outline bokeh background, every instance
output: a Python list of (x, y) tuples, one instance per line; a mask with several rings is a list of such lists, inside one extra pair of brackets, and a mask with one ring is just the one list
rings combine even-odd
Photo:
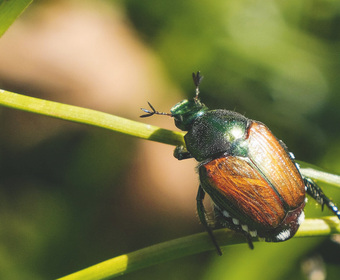
[[(283, 139), (296, 158), (319, 166), (330, 172), (340, 173), (340, 2), (335, 0), (266, 1), (252, 0), (90, 1), (35, 1), (0, 39), (0, 88), (27, 95), (98, 110), (174, 130), (172, 119), (161, 116), (140, 120), (141, 109), (150, 101), (158, 110), (167, 112), (176, 102), (194, 95), (191, 73), (200, 70), (204, 76), (201, 88), (201, 98), (208, 107), (234, 110), (267, 124), (278, 138)], [(50, 279), (57, 278), (113, 257), (158, 243), (202, 231), (196, 215), (195, 200), (198, 183), (194, 160), (179, 162), (172, 157), (173, 147), (95, 128), (1, 107), (0, 112), (0, 279)], [(127, 279), (340, 279), (340, 247), (334, 238), (296, 238), (281, 244), (255, 243), (255, 251), (250, 251), (246, 244), (226, 247), (221, 258), (213, 251), (154, 266), (120, 278)], [(310, 199), (306, 211), (307, 217), (320, 216), (320, 206)], [(326, 193), (340, 205), (340, 192), (330, 186), (322, 185)], [(324, 215), (332, 214), (326, 209)]]

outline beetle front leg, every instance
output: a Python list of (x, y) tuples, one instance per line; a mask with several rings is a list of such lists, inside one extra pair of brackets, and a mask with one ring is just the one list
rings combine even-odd
[(197, 210), (200, 221), (203, 225), (205, 229), (208, 233), (213, 243), (216, 248), (219, 255), (221, 256), (222, 254), (221, 250), (213, 234), (212, 230), (209, 226), (206, 219), (206, 212), (203, 204), (203, 200), (205, 196), (205, 193), (201, 186), (199, 186), (199, 187), (196, 199), (197, 203)]
[(174, 157), (178, 159), (179, 160), (187, 159), (192, 158), (192, 156), (188, 150), (182, 145), (181, 146), (177, 146), (174, 151)]
[(318, 185), (311, 179), (307, 177), (303, 178), (305, 184), (306, 190), (306, 192), (318, 202), (322, 207), (322, 211), (324, 207), (325, 204), (340, 220), (340, 211), (336, 205), (326, 196)]

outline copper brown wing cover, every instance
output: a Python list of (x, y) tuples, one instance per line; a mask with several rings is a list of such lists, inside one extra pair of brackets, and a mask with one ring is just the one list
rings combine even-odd
[(273, 187), (282, 198), (288, 208), (287, 210), (294, 209), (300, 206), (304, 202), (305, 192), (305, 186), (302, 178), (297, 168), (284, 149), (266, 126), (260, 123), (253, 122), (249, 130), (249, 140), (248, 148), (249, 146), (248, 156), (255, 166), (259, 168), (261, 172), (270, 182)]
[(231, 212), (234, 216), (242, 221), (252, 224), (256, 223), (258, 227), (265, 229), (274, 228), (278, 227), (285, 217), (287, 212), (291, 209), (295, 209), (303, 203), (305, 194), (303, 182), (299, 173), (296, 167), (280, 144), (267, 127), (259, 123), (253, 123), (249, 129), (248, 139), (249, 151), (249, 157), (224, 156), (213, 160), (199, 168), (200, 177), (203, 188), (210, 196), (216, 205)]
[(216, 159), (200, 167), (200, 174), (203, 189), (208, 193), (216, 205), (220, 208), (232, 213), (233, 217), (238, 218), (245, 223), (250, 224), (243, 219), (261, 224), (265, 228), (276, 228), (284, 218), (285, 214), (284, 208), (279, 197), (266, 181), (262, 177), (258, 171), (254, 170), (246, 158), (229, 156)]

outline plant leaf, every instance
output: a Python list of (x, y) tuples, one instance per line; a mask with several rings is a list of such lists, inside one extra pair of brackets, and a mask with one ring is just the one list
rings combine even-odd
[(0, 38), (10, 26), (23, 11), (30, 5), (33, 0), (0, 0)]

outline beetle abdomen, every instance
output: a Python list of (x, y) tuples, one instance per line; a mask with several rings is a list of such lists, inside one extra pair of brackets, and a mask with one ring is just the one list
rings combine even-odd
[(201, 185), (205, 191), (210, 195), (219, 212), (220, 223), (224, 226), (255, 236), (263, 237), (267, 241), (277, 242), (286, 240), (292, 237), (297, 230), (304, 217), (303, 215), (304, 199), (298, 207), (287, 211), (285, 204), (282, 199), (262, 175), (259, 171), (253, 168), (253, 164), (246, 158), (230, 156), (226, 156), (212, 160), (206, 164), (200, 166), (199, 170)]
[(267, 241), (283, 241), (292, 237), (295, 233), (304, 217), (303, 212), (305, 193), (305, 187), (301, 176), (296, 166), (288, 154), (279, 142), (266, 126), (258, 122), (253, 122), (248, 126), (246, 140), (248, 149), (246, 157), (241, 157), (229, 155), (214, 159), (199, 168), (200, 178), (204, 190), (210, 195), (222, 217), (223, 222), (230, 227), (239, 230), (246, 228), (256, 232), (261, 237), (265, 237)]

